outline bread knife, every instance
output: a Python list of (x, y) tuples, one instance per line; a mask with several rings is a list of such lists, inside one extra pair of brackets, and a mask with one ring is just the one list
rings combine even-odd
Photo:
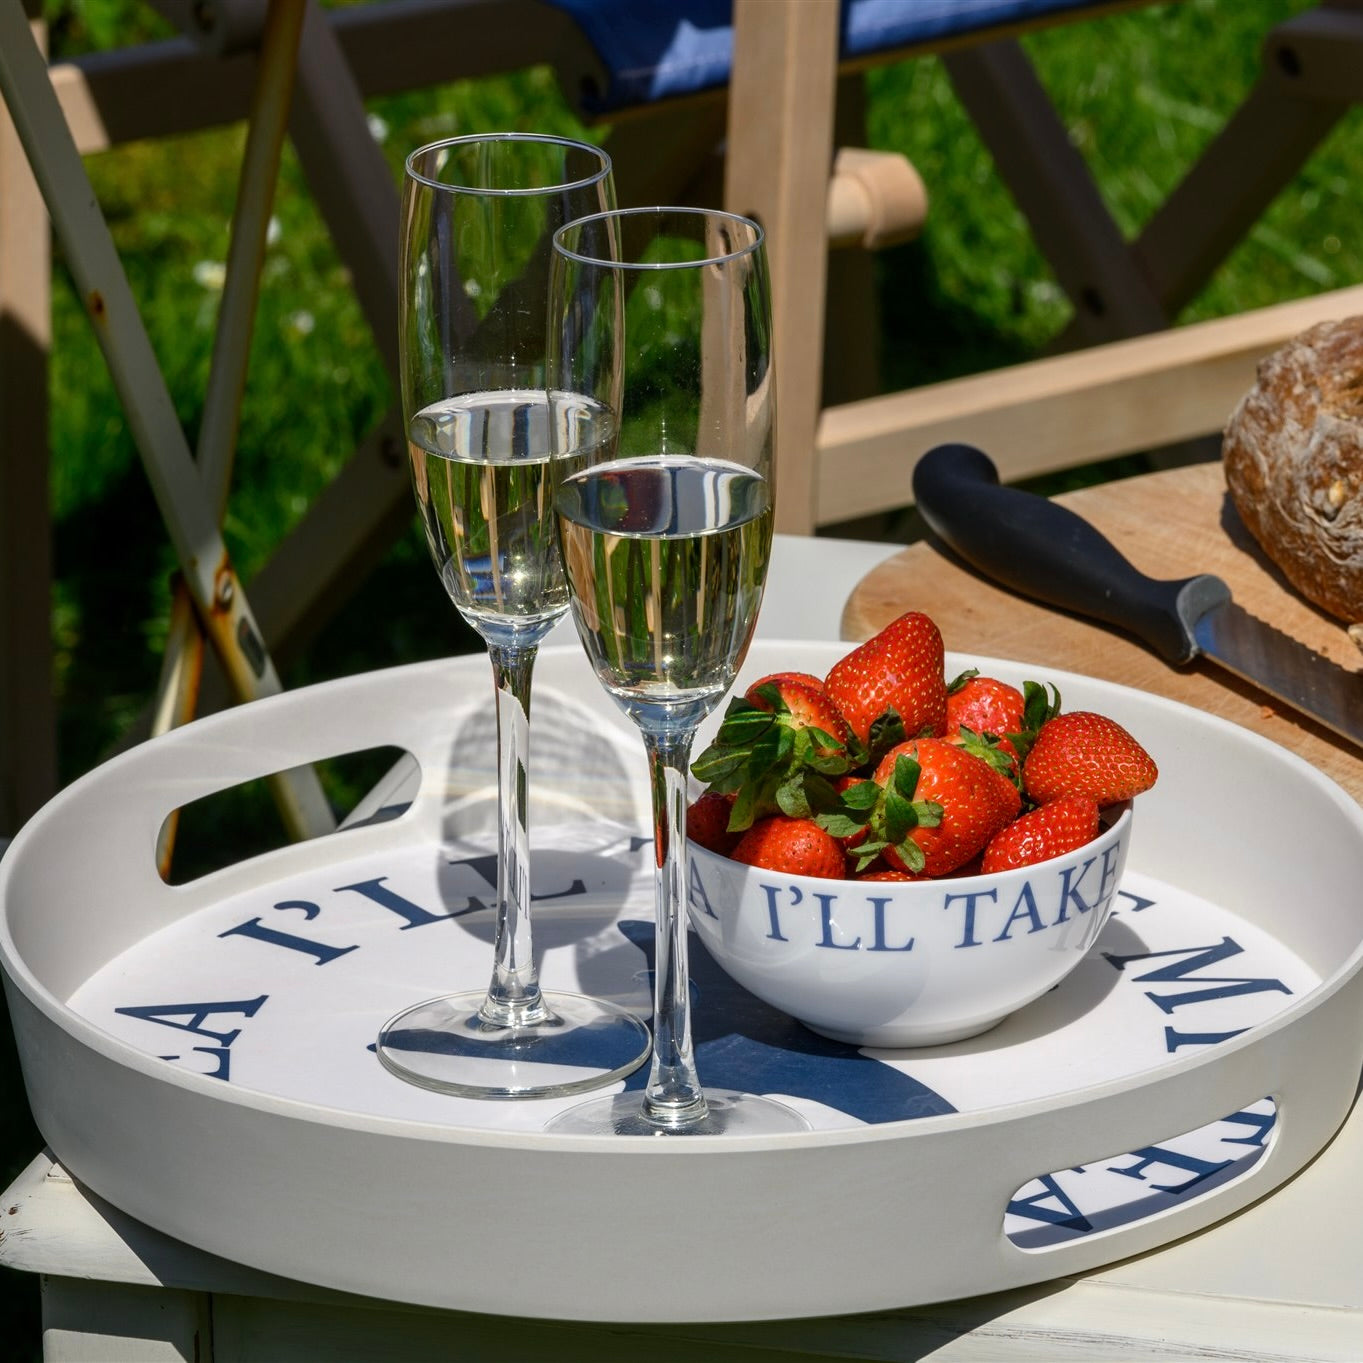
[(1363, 748), (1363, 675), (1345, 670), (1236, 605), (1226, 583), (1210, 573), (1177, 580), (1159, 580), (1142, 575), (1098, 530), (1070, 509), (1037, 495), (1000, 484), (994, 463), (981, 450), (961, 443), (936, 446), (921, 457), (912, 475), (915, 500), (924, 522), (947, 546), (986, 577), (1027, 597), (1125, 629), (1175, 667), (1204, 657)]

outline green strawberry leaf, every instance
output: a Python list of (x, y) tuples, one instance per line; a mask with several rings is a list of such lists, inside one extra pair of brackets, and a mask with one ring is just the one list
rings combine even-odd
[(742, 832), (751, 827), (757, 816), (757, 799), (759, 788), (755, 785), (744, 785), (738, 791), (730, 815), (728, 826), (729, 832)]
[(843, 812), (834, 812), (820, 813), (815, 816), (815, 822), (832, 836), (836, 838), (846, 838), (854, 836), (866, 828), (866, 820), (856, 818)]
[(948, 683), (946, 689), (949, 694), (953, 694), (963, 688), (967, 682), (980, 675), (979, 670), (972, 668), (963, 672)]
[(892, 788), (886, 788), (883, 810), (883, 826), (886, 838), (892, 843), (897, 844), (906, 837), (910, 830), (918, 825), (918, 814), (914, 802)]
[(790, 714), (789, 708), (776, 684), (768, 682), (754, 689), (754, 694), (761, 697), (768, 702), (767, 707), (756, 707), (760, 709), (766, 708), (778, 714)]
[(925, 857), (921, 849), (910, 837), (895, 844), (895, 851), (907, 870), (913, 873), (921, 872), (925, 864)]
[[(1002, 748), (1002, 738), (990, 732), (978, 733), (961, 724), (958, 732), (959, 746), (1001, 773), (1017, 786), (1021, 783), (1020, 771), (1013, 755)], [(1011, 734), (1008, 741), (1013, 741)]]
[(1035, 740), (1036, 734), (1045, 722), (1059, 713), (1061, 709), (1061, 698), (1058, 689), (1053, 684), (1044, 684), (1029, 680), (1023, 682), (1024, 706), (1022, 732), (1005, 735), (1016, 749), (1019, 767), (1026, 757)]
[(895, 761), (890, 787), (906, 800), (912, 800), (921, 774), (921, 766), (915, 759), (906, 755), (900, 755)]
[(873, 809), (880, 799), (881, 789), (874, 780), (862, 780), (850, 786), (841, 793), (841, 802), (850, 809), (869, 812)]
[(741, 774), (749, 762), (750, 754), (744, 750), (722, 749), (711, 746), (691, 764), (691, 773), (698, 781), (718, 789), (718, 784), (733, 776)]
[(835, 811), (841, 807), (841, 798), (835, 786), (817, 771), (806, 770), (803, 775), (806, 794), (812, 808), (819, 812)]
[(890, 844), (882, 840), (873, 842), (868, 841), (858, 845), (854, 852), (856, 859), (856, 869), (859, 873), (876, 861), (880, 855)]
[(940, 826), (944, 811), (943, 806), (939, 803), (932, 801), (917, 801), (915, 805), (918, 827), (935, 827)]
[(875, 766), (884, 755), (904, 741), (906, 736), (902, 719), (894, 707), (890, 707), (870, 725), (865, 759), (857, 765)]
[(811, 818), (814, 812), (808, 799), (802, 773), (797, 771), (778, 786), (775, 795), (775, 801), (781, 812), (792, 818), (803, 819)]

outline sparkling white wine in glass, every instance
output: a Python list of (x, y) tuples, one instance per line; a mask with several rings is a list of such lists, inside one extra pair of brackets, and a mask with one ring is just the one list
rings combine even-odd
[(565, 566), (577, 605), (578, 632), (601, 681), (632, 716), (637, 701), (650, 706), (665, 702), (681, 716), (707, 712), (732, 683), (736, 658), (744, 655), (756, 621), (771, 543), (773, 511), (766, 478), (752, 469), (718, 460), (638, 458), (565, 471), (557, 502)]
[(571, 429), (562, 437), (588, 450), (610, 437), (610, 412), (588, 400), (558, 404), (551, 418), (546, 392), (512, 389), (442, 399), (417, 413), (408, 425), (413, 486), (431, 555), (448, 594), (468, 620), (498, 627), (507, 620), (530, 624), (557, 619), (569, 605), (550, 501), (550, 419), (561, 421)]
[(486, 642), (492, 667), (497, 724), (497, 903), (491, 979), (485, 990), (466, 989), (413, 1003), (381, 1028), (376, 1051), (384, 1067), (415, 1085), (468, 1097), (531, 1098), (574, 1093), (609, 1084), (639, 1066), (650, 1052), (649, 1030), (634, 1014), (603, 999), (541, 990), (532, 939), (528, 753), (531, 680), (537, 647), (569, 605), (552, 508), (550, 456), (556, 444), (572, 444), (585, 462), (611, 434), (612, 412), (595, 398), (549, 402), (545, 377), (546, 313), (553, 233), (569, 220), (614, 206), (610, 160), (600, 149), (564, 139), (528, 134), (493, 134), (450, 139), (415, 150), (406, 162), (402, 198), (400, 332), (402, 394), (413, 488), (434, 565), (452, 602)]
[(555, 504), (574, 622), (599, 680), (640, 731), (649, 766), (656, 876), (654, 955), (654, 1048), (644, 1092), (594, 1099), (555, 1116), (547, 1129), (571, 1134), (667, 1136), (789, 1132), (809, 1129), (801, 1114), (767, 1095), (702, 1088), (692, 1034), (688, 963), (686, 821), (689, 752), (697, 726), (731, 688), (751, 640), (763, 592), (774, 525), (773, 457), (775, 406), (769, 289), (761, 228), (749, 219), (707, 210), (659, 208), (595, 215), (569, 223), (554, 236), (547, 385), (555, 402), (600, 402), (614, 418), (611, 438), (583, 448), (566, 428), (555, 428)]

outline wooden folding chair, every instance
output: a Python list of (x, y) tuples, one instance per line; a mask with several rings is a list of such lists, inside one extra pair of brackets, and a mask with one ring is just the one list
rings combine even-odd
[[(1265, 354), (1314, 322), (1363, 310), (1363, 288), (1352, 288), (1231, 318), (1166, 329), (1360, 93), (1354, 74), (1363, 45), (1363, 4), (1332, 0), (1267, 34), (1261, 76), (1250, 95), (1134, 242), (1126, 243), (1009, 27), (1028, 20), (1079, 21), (1112, 5), (937, 2), (920, 9), (936, 13), (942, 28), (914, 46), (879, 52), (878, 59), (939, 50), (954, 84), (1076, 311), (1066, 342), (1094, 347), (983, 375), (825, 407), (818, 386), (827, 247), (810, 230), (827, 175), (841, 20), (858, 1), (810, 0), (789, 7), (734, 0), (725, 202), (760, 217), (768, 227), (773, 263), (780, 403), (778, 527), (801, 533), (912, 502), (910, 476), (918, 455), (942, 440), (974, 442), (994, 451), (1005, 481), (1217, 433)], [(951, 10), (964, 20), (992, 15), (1003, 24), (951, 28)]]
[[(724, 202), (764, 221), (772, 260), (780, 401), (778, 527), (804, 533), (912, 502), (909, 476), (917, 454), (943, 438), (986, 442), (1010, 479), (1216, 433), (1265, 352), (1312, 322), (1359, 309), (1363, 295), (1349, 289), (1242, 317), (1169, 330), (1171, 324), (1360, 93), (1356, 73), (1363, 46), (1363, 2), (1329, 0), (1266, 33), (1260, 79), (1245, 101), (1134, 241), (1126, 242), (1017, 39), (1046, 25), (1084, 22), (1149, 0), (802, 0), (681, 0), (664, 7), (623, 0), (552, 0), (575, 19), (598, 49), (606, 76), (579, 95), (587, 113), (634, 122), (680, 108), (696, 119), (725, 107)], [(848, 78), (871, 64), (940, 55), (954, 87), (1075, 311), (1058, 348), (1101, 347), (981, 376), (847, 402), (822, 384), (826, 334), (837, 334), (840, 350), (848, 329), (825, 315), (847, 292), (842, 282), (828, 288), (829, 253), (823, 215), (837, 148), (847, 140)]]
[[(1168, 330), (1167, 325), (1358, 94), (1353, 74), (1363, 32), (1363, 0), (1329, 0), (1266, 36), (1262, 77), (1249, 98), (1134, 243), (1123, 241), (1015, 39), (1032, 26), (1079, 21), (1148, 0), (672, 0), (395, 0), (322, 11), (313, 0), (301, 9), (288, 127), (306, 177), (391, 373), (395, 373), (397, 188), (366, 123), (365, 97), (547, 62), (585, 117), (610, 121), (609, 141), (624, 202), (717, 202), (760, 217), (768, 229), (779, 337), (779, 528), (803, 533), (911, 502), (910, 473), (917, 454), (940, 439), (975, 440), (994, 451), (1006, 479), (1215, 432), (1267, 349), (1318, 319), (1359, 309), (1363, 296), (1353, 289), (1245, 316)], [(1070, 342), (1092, 347), (973, 378), (855, 399), (822, 378), (828, 350), (844, 354), (850, 372), (870, 372), (870, 356), (845, 341), (870, 333), (865, 253), (829, 251), (830, 241), (882, 242), (913, 234), (924, 213), (923, 187), (902, 159), (859, 155), (857, 75), (870, 64), (938, 52), (1076, 310)], [(11, 829), (56, 789), (45, 439), (46, 235), (23, 144), (0, 116), (0, 831)], [(250, 0), (157, 0), (185, 37), (51, 69), (49, 95), (38, 93), (40, 60), (18, 0), (2, 0), (4, 61), (24, 64), (23, 93), (11, 71), (5, 101), (46, 107), (28, 141), (67, 141), (60, 158), (70, 177), (59, 198), (80, 201), (79, 156), (118, 143), (253, 118), (266, 8)], [(395, 410), (386, 415), (249, 585), (250, 608), (238, 581), (216, 637), (230, 675), (233, 648), (269, 662), (296, 648), (411, 521), (402, 430)], [(219, 378), (207, 484), (166, 415), (165, 385), (146, 371), (145, 336), (118, 343), (133, 402), (159, 417), (138, 433), (202, 623), (220, 595), (213, 581), (193, 576), (213, 558), (236, 398), (228, 355), (248, 330), (253, 283), (244, 286)], [(207, 670), (199, 708), (214, 708), (225, 692)], [(95, 252), (100, 276), (119, 274), (103, 242)], [(96, 212), (81, 230), (87, 252), (101, 236)], [(268, 11), (299, 10), (305, 0), (274, 0)], [(240, 676), (236, 695), (271, 685)], [(259, 196), (242, 240), (260, 227)], [(51, 93), (70, 132), (59, 137)]]

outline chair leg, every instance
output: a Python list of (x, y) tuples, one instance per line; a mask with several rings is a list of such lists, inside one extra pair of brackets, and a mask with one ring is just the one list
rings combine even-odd
[(1132, 259), (1125, 240), (1107, 208), (1081, 154), (1071, 145), (1065, 127), (1019, 43), (1010, 40), (944, 54), (943, 60), (957, 94), (993, 156), (998, 169), (1075, 310), (1074, 332), (1085, 345), (1164, 329), (1169, 320), (1154, 289)]
[[(1286, 97), (1263, 85), (1251, 93), (1137, 237), (1131, 250), (1142, 271), (1151, 281), (1166, 309), (1174, 316), (1192, 300), (1343, 115), (1349, 106), (1340, 102)], [(1207, 204), (1216, 204), (1217, 212), (1207, 212)]]
[(11, 119), (0, 103), (0, 835), (14, 832), (57, 790), (58, 771), (51, 622), (52, 554), (49, 516), (48, 355), (50, 344), (50, 236), (46, 210)]
[[(20, 0), (0, 0), (0, 92), (6, 101), (103, 351), (201, 622), (229, 674), (238, 700), (277, 693), (282, 686), (222, 539), (214, 509), (195, 464), (108, 227), (101, 214), (78, 151), (49, 78), (44, 58), (32, 39)], [(305, 768), (282, 774), (270, 784), (290, 832), (303, 837), (335, 826), (314, 770)]]

